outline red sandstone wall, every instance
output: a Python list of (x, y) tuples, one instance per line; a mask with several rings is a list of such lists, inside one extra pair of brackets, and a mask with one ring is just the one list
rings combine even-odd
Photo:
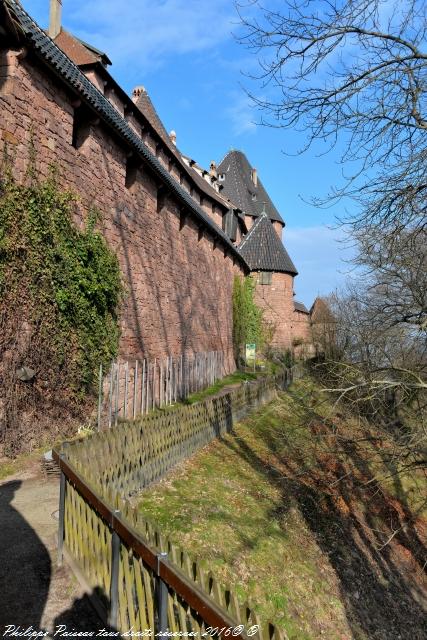
[(284, 226), (281, 222), (277, 221), (273, 221), (272, 223), (274, 228), (280, 239), (282, 239), (282, 234)]
[(294, 340), (302, 340), (307, 343), (312, 341), (311, 330), (310, 317), (308, 314), (298, 311), (294, 310), (292, 318), (292, 335)]
[(50, 75), (27, 59), (18, 62), (15, 53), (3, 53), (0, 60), (0, 153), (6, 141), (15, 158), (16, 178), (23, 180), (28, 164), (30, 129), (33, 128), (39, 176), (47, 177), (51, 162), (59, 168), (62, 186), (78, 193), (82, 200), (76, 211), (76, 220), (81, 224), (88, 207), (95, 205), (102, 213), (102, 231), (119, 258), (126, 288), (126, 296), (121, 315), (121, 330), (120, 357), (127, 359), (175, 355), (185, 352), (220, 350), (228, 352), (228, 369), (234, 368), (232, 352), (232, 295), (233, 273), (241, 273), (239, 265), (225, 255), (221, 245), (215, 246), (212, 237), (199, 237), (197, 228), (190, 218), (181, 230), (179, 215), (174, 201), (167, 200), (161, 212), (157, 213), (156, 186), (151, 177), (143, 169), (136, 185), (130, 190), (125, 187), (126, 150), (100, 125), (94, 125), (88, 138), (78, 151), (71, 145), (73, 113), (71, 98)]
[[(290, 274), (276, 273), (272, 273), (272, 285), (263, 285), (257, 284), (255, 294), (255, 301), (264, 311), (264, 319), (276, 326), (272, 346), (274, 347), (286, 349), (291, 347), (293, 338), (292, 321), (294, 311), (293, 300), (293, 278)], [(253, 277), (257, 277), (256, 273)]]

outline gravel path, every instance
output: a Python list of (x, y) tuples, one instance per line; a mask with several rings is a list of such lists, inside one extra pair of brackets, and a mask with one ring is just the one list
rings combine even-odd
[(46, 480), (36, 475), (30, 478), (26, 473), (23, 477), (12, 476), (0, 482), (0, 637), (4, 636), (6, 624), (20, 626), (20, 631), (32, 626), (35, 631), (46, 630), (53, 636), (57, 625), (66, 625), (66, 631), (72, 635), (72, 631), (96, 631), (104, 627), (92, 608), (87, 597), (67, 566), (57, 567), (56, 558), (57, 514), (59, 490), (59, 481), (54, 479)]

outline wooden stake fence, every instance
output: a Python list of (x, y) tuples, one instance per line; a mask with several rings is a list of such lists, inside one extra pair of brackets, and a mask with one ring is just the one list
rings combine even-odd
[(225, 356), (223, 352), (215, 351), (204, 353), (198, 353), (191, 357), (182, 355), (176, 358), (170, 357), (159, 359), (130, 362), (113, 362), (108, 375), (105, 379), (102, 364), (99, 373), (100, 378), (99, 387), (97, 422), (98, 428), (116, 426), (119, 420), (134, 419), (139, 415), (145, 415), (151, 410), (173, 404), (213, 384), (225, 375)]
[[(241, 419), (257, 406), (274, 398), (278, 389), (286, 389), (293, 379), (293, 369), (273, 378), (266, 378), (242, 385), (221, 396), (159, 414), (151, 414), (81, 440), (63, 444), (52, 453), (61, 470), (61, 480), (58, 539), (58, 558), (61, 563), (64, 551), (72, 566), (86, 581), (110, 625), (121, 632), (133, 629), (135, 633), (151, 629), (158, 637), (187, 636), (191, 632), (197, 637), (235, 637), (244, 640), (285, 640), (286, 634), (272, 624), (261, 624), (253, 607), (240, 600), (236, 592), (219, 583), (205, 560), (193, 558), (169, 540), (129, 504), (128, 498), (158, 479), (207, 443), (231, 430), (234, 422)], [(147, 380), (153, 381), (154, 362), (143, 365)], [(141, 396), (148, 406), (153, 388), (148, 382)], [(169, 363), (167, 376), (173, 375), (173, 363)], [(117, 380), (117, 372), (112, 370), (110, 380)], [(113, 399), (109, 407), (117, 404), (113, 393)], [(173, 396), (169, 386), (169, 402)]]

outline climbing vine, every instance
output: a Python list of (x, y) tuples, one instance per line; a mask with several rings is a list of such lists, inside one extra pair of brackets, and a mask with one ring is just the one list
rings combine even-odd
[(250, 343), (261, 344), (263, 339), (263, 312), (255, 303), (254, 296), (256, 284), (253, 278), (249, 277), (242, 278), (235, 275), (233, 286), (233, 339), (236, 361), (240, 363), (243, 357), (245, 344)]
[[(38, 183), (32, 175), (25, 185), (17, 184), (8, 172), (0, 184), (0, 355), (0, 384), (7, 396), (15, 392), (18, 396), (32, 396), (34, 403), (54, 405), (58, 399), (77, 405), (92, 391), (97, 380), (97, 373), (100, 362), (107, 363), (117, 354), (119, 335), (117, 315), (122, 289), (118, 260), (96, 228), (99, 215), (95, 210), (89, 211), (84, 227), (80, 229), (73, 223), (73, 212), (77, 196), (59, 189), (54, 171), (47, 180)], [(3, 423), (12, 438), (11, 429), (16, 433), (21, 408), (10, 402), (0, 409), (3, 413)], [(34, 372), (34, 380), (26, 385), (16, 379), (15, 370), (25, 366)], [(3, 442), (8, 437), (3, 433)]]

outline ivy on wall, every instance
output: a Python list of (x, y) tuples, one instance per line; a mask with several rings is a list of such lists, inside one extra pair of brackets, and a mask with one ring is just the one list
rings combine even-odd
[(263, 341), (263, 311), (255, 304), (254, 297), (256, 282), (251, 276), (243, 277), (235, 276), (233, 286), (233, 340), (236, 362), (241, 362), (244, 356), (244, 352), (245, 344), (254, 343), (259, 346)]
[[(117, 313), (122, 293), (121, 275), (117, 258), (96, 228), (97, 211), (90, 211), (84, 227), (80, 229), (73, 223), (73, 209), (77, 199), (72, 193), (60, 191), (53, 171), (49, 179), (39, 183), (32, 175), (25, 185), (17, 184), (8, 173), (0, 183), (0, 362), (0, 385), (6, 394), (17, 392), (13, 380), (16, 367), (27, 366), (35, 371), (36, 383), (32, 388), (33, 397), (54, 395), (54, 390), (65, 392), (61, 396), (79, 402), (94, 388), (100, 363), (108, 364), (117, 354), (119, 338)], [(7, 402), (3, 408), (5, 428), (16, 429), (20, 408)], [(40, 393), (43, 385), (46, 392)]]

